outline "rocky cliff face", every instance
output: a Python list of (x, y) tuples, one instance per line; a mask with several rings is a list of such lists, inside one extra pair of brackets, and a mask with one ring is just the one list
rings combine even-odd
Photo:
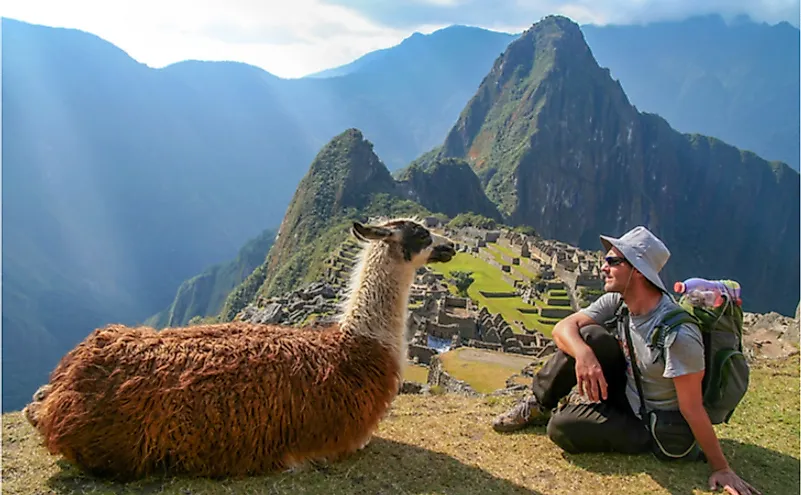
[(546, 238), (553, 238), (588, 249), (600, 249), (598, 234), (620, 235), (636, 225), (646, 225), (666, 242), (674, 255), (663, 272), (667, 282), (692, 276), (738, 279), (746, 294), (745, 309), (757, 312), (777, 311), (791, 315), (799, 302), (799, 175), (785, 164), (767, 161), (712, 138), (678, 133), (660, 116), (639, 113), (629, 102), (620, 85), (595, 62), (578, 26), (564, 17), (548, 17), (528, 30), (501, 55), (445, 140), (439, 155), (467, 159), (491, 198), (511, 223), (530, 225)]
[(461, 213), (472, 212), (500, 222), (501, 216), (496, 206), (488, 199), (478, 178), (465, 160), (452, 158), (443, 158), (434, 160), (424, 165), (418, 164), (413, 164), (401, 171), (398, 175), (400, 186), (406, 189), (409, 197), (433, 212), (443, 213), (448, 216), (453, 217)]

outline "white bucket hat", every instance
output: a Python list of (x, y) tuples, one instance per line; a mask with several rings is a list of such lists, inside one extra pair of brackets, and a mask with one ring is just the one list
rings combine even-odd
[(670, 253), (664, 243), (646, 228), (642, 226), (637, 226), (619, 238), (601, 235), (600, 239), (602, 244), (607, 251), (613, 247), (617, 248), (631, 265), (656, 286), (665, 293), (669, 293), (658, 274), (669, 259)]

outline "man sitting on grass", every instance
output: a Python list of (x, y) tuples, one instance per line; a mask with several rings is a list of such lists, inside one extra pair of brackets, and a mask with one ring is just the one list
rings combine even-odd
[[(655, 358), (646, 340), (665, 314), (677, 306), (658, 275), (671, 255), (663, 243), (644, 227), (636, 227), (620, 238), (601, 236), (601, 242), (607, 251), (602, 268), (605, 277), (604, 294), (588, 307), (560, 321), (554, 328), (553, 339), (559, 349), (534, 377), (533, 394), (493, 421), (494, 430), (501, 432), (515, 431), (529, 425), (546, 425), (549, 438), (567, 452), (610, 452), (633, 453), (647, 452), (654, 448), (653, 438), (640, 416), (640, 397), (632, 370), (625, 331), (609, 330), (602, 324), (613, 319), (622, 298), (629, 312), (629, 330), (638, 368), (646, 410), (676, 411), (680, 422), (686, 421), (689, 443), (697, 442), (711, 467), (710, 490), (722, 487), (731, 494), (747, 495), (760, 493), (731, 470), (724, 455), (702, 400), (702, 381), (705, 366), (702, 336), (696, 324), (682, 324), (672, 335), (676, 338), (665, 342), (664, 358)], [(551, 413), (576, 385), (579, 393), (592, 401), (581, 403), (570, 401)], [(687, 459), (702, 457), (697, 450), (676, 456)]]

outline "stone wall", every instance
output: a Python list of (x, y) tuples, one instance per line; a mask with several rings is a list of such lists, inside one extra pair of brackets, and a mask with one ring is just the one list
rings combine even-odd
[(431, 357), (427, 382), (431, 386), (440, 386), (445, 392), (473, 396), (482, 395), (478, 393), (464, 381), (455, 379), (443, 369), (441, 361), (437, 355)]
[(444, 298), (444, 303), (446, 307), (467, 308), (469, 303), (470, 302), (468, 298), (448, 296)]
[(477, 327), (475, 319), (471, 317), (464, 318), (452, 315), (440, 310), (436, 323), (442, 326), (455, 329), (455, 333), (457, 333), (464, 338), (475, 338), (477, 331)]
[(408, 351), (407, 355), (409, 360), (413, 362), (427, 365), (431, 363), (431, 358), (437, 354), (438, 352), (434, 349), (423, 345), (415, 344), (408, 344)]
[(547, 318), (564, 318), (574, 313), (573, 308), (568, 307), (566, 308), (540, 308), (540, 316)]
[(314, 316), (318, 325), (322, 325), (332, 322), (340, 311), (336, 298), (342, 296), (341, 289), (324, 282), (316, 282), (303, 288), (281, 296), (259, 301), (256, 305), (250, 304), (242, 310), (236, 319), (254, 323), (276, 324), (298, 326), (309, 322), (310, 318)]
[(478, 291), (481, 295), (487, 298), (500, 298), (517, 297), (517, 293), (513, 292), (498, 292)]
[(508, 265), (520, 265), (520, 257), (514, 257), (507, 255), (503, 253), (500, 253), (500, 256), (503, 261)]
[(493, 343), (474, 339), (469, 340), (467, 346), (482, 349), (486, 349), (496, 351), (503, 351), (503, 346), (499, 343)]

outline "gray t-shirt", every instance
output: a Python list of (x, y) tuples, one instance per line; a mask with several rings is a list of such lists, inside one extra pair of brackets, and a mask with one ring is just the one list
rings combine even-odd
[[(678, 410), (677, 394), (672, 379), (679, 376), (700, 371), (705, 368), (703, 342), (701, 332), (695, 324), (681, 324), (665, 341), (664, 359), (653, 359), (656, 357), (647, 346), (655, 326), (662, 321), (664, 315), (676, 307), (676, 303), (666, 294), (662, 298), (655, 308), (645, 315), (630, 315), (630, 329), (633, 347), (637, 358), (647, 410)], [(600, 324), (613, 317), (621, 297), (619, 293), (606, 293), (581, 312)], [(626, 342), (625, 330), (621, 329), (615, 335), (624, 353), (627, 363), (627, 382), (626, 395), (635, 414), (639, 416), (640, 401), (631, 367), (631, 362)]]

